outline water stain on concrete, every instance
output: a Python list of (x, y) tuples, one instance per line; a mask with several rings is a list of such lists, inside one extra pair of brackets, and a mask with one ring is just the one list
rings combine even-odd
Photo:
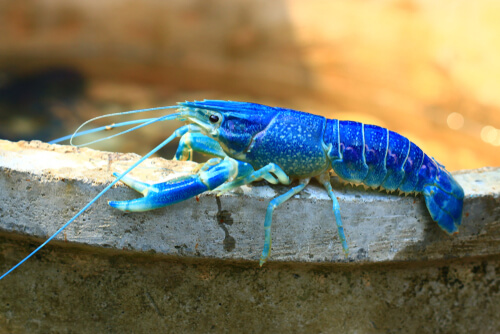
[(220, 198), (216, 196), (216, 200), (218, 211), (216, 217), (217, 222), (219, 226), (224, 230), (225, 236), (223, 243), (224, 250), (228, 252), (234, 250), (236, 244), (236, 240), (230, 235), (228, 230), (225, 225), (233, 225), (234, 222), (230, 212), (226, 210), (222, 210), (222, 207)]

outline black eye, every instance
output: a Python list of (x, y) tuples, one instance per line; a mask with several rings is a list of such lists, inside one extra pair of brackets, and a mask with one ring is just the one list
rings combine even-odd
[(219, 117), (216, 115), (210, 115), (209, 118), (210, 122), (215, 123), (217, 123), (219, 121)]

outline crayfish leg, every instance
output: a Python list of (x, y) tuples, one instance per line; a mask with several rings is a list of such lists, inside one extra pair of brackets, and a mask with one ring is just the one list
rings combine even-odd
[(326, 172), (317, 177), (318, 181), (323, 185), (333, 202), (333, 210), (337, 227), (339, 237), (341, 241), (342, 245), (343, 251), (346, 257), (348, 256), (349, 250), (347, 243), (343, 226), (341, 219), (340, 208), (338, 201), (333, 191), (330, 181), (330, 176), (328, 172)]
[(267, 209), (266, 214), (264, 225), (265, 235), (264, 247), (260, 259), (260, 267), (264, 264), (270, 256), (271, 250), (272, 239), (271, 238), (271, 232), (272, 216), (275, 208), (282, 204), (292, 197), (297, 194), (304, 189), (311, 179), (308, 178), (306, 179), (301, 179), (299, 185), (294, 187), (284, 194), (277, 197), (272, 200), (269, 204)]
[(215, 189), (215, 192), (219, 195), (236, 188), (250, 183), (256, 181), (264, 179), (270, 183), (275, 184), (281, 183), (282, 184), (289, 185), (291, 182), (291, 180), (281, 168), (277, 164), (271, 163), (258, 170), (250, 172), (230, 182), (228, 182)]
[(193, 150), (202, 154), (221, 158), (225, 158), (227, 156), (217, 141), (201, 133), (190, 132), (185, 134), (181, 137), (177, 151), (173, 160), (182, 160), (180, 161), (192, 160), (193, 156)]

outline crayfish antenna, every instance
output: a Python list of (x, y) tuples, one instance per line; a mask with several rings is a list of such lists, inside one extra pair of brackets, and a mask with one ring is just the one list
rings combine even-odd
[[(148, 125), (159, 121), (175, 119), (178, 114), (166, 115), (166, 116), (136, 120), (118, 123), (114, 123), (96, 128), (80, 132), (83, 127), (92, 122), (99, 119), (111, 117), (159, 110), (179, 108), (176, 104), (175, 106), (167, 106), (152, 108), (134, 110), (103, 115), (88, 120), (78, 127), (76, 131), (72, 135), (68, 135), (51, 141), (48, 143), (53, 144), (58, 143), (66, 140), (70, 140), (70, 144), (73, 146), (79, 147), (99, 142), (130, 132)], [(140, 124), (140, 125), (113, 135), (93, 141), (76, 145), (73, 144), (73, 139), (84, 135), (117, 128), (135, 124)]]
[(177, 130), (170, 136), (159, 145), (144, 156), (136, 162), (124, 172), (119, 175), (116, 179), (107, 186), (96, 196), (89, 202), (74, 216), (69, 220), (51, 236), (44, 242), (27, 256), (15, 265), (0, 277), (0, 280), (8, 275), (35, 254), (53, 239), (58, 235), (84, 212), (113, 186), (132, 170), (145, 160), (158, 151), (167, 144), (175, 138), (180, 136), (187, 132), (189, 126), (185, 125)]
[[(91, 129), (83, 131), (55, 139), (48, 142), (50, 144), (55, 144), (78, 137), (98, 132), (111, 130), (120, 127), (143, 123), (154, 120), (159, 118), (149, 118), (147, 119), (143, 119), (124, 122), (118, 123), (114, 123), (96, 128)], [(102, 140), (109, 139), (109, 137), (101, 139)], [(125, 131), (120, 133), (121, 134), (125, 134)]]

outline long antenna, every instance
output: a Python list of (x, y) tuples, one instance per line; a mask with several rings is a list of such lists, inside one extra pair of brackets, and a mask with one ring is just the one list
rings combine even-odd
[(113, 138), (126, 133), (131, 132), (138, 129), (154, 123), (160, 121), (176, 119), (180, 114), (181, 113), (173, 113), (175, 114), (166, 115), (161, 117), (155, 118), (152, 119), (141, 124), (113, 135), (106, 137), (98, 139), (92, 141), (77, 145), (73, 144), (73, 139), (75, 135), (78, 135), (77, 132), (74, 133), (70, 140), (71, 145), (76, 147), (80, 147), (92, 144)]
[(110, 130), (121, 127), (131, 125), (142, 123), (152, 120), (157, 118), (146, 118), (148, 119), (144, 119), (122, 122), (118, 123), (114, 123), (104, 126), (79, 132), (80, 133), (69, 135), (52, 140), (47, 143), (52, 144), (54, 144), (59, 143), (66, 140), (70, 140), (72, 137), (74, 138), (89, 134), (106, 130)]
[[(76, 130), (73, 135), (70, 139), (70, 144), (74, 146), (79, 146), (86, 145), (117, 136), (121, 134), (129, 132), (139, 128), (143, 126), (148, 125), (155, 122), (148, 123), (141, 126), (135, 127), (118, 134), (92, 142), (78, 145), (73, 145), (72, 141), (75, 136), (78, 136), (78, 132), (86, 125), (94, 121), (99, 119), (130, 114), (140, 113), (150, 111), (162, 110), (167, 109), (175, 109), (180, 107), (176, 105), (174, 106), (167, 106), (151, 108), (135, 110), (115, 113), (104, 115), (98, 116), (86, 121), (79, 126)], [(168, 116), (178, 115), (177, 114), (173, 114)]]
[(159, 145), (152, 150), (136, 162), (107, 186), (74, 216), (69, 220), (51, 236), (36, 249), (1, 276), (0, 275), (0, 280), (4, 278), (27, 260), (36, 253), (60, 233), (85, 211), (105, 193), (113, 186), (119, 181), (127, 174), (141, 163), (159, 150), (166, 145), (175, 138), (181, 136), (186, 133), (189, 129), (189, 125), (185, 125), (178, 129), (169, 137)]
[[(168, 109), (172, 109), (179, 108), (178, 104), (173, 106), (167, 106), (151, 108), (134, 110), (114, 113), (98, 116), (86, 121), (78, 127), (76, 131), (72, 135), (68, 135), (60, 138), (55, 139), (49, 142), (49, 144), (53, 144), (58, 143), (65, 140), (71, 140), (74, 138), (82, 136), (88, 134), (105, 130), (110, 130), (119, 127), (136, 124), (149, 121), (158, 118), (152, 118), (139, 120), (135, 120), (113, 124), (108, 125), (92, 129), (80, 132), (78, 131), (86, 125), (98, 119), (106, 118), (116, 116), (146, 112), (150, 111), (154, 111)], [(110, 137), (102, 139), (108, 139)]]

